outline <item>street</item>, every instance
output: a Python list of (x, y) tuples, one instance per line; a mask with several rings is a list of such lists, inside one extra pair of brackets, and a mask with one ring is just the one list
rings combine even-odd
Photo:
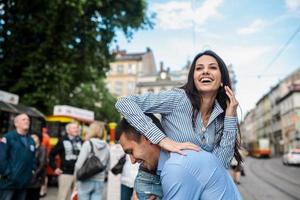
[(245, 170), (246, 176), (241, 178), (241, 183), (238, 187), (243, 196), (245, 200), (300, 200), (300, 166), (286, 166), (281, 163), (281, 158), (264, 159), (258, 159), (247, 157), (245, 164)]
[[(245, 170), (246, 176), (241, 176), (241, 183), (238, 187), (244, 199), (245, 200), (300, 200), (300, 166), (287, 166), (283, 165), (280, 158), (263, 159), (259, 159), (248, 157), (245, 161)], [(107, 200), (115, 200), (119, 199), (120, 176), (115, 176), (110, 173), (109, 178), (107, 196)], [(48, 194), (44, 199), (47, 200), (56, 200), (57, 188), (55, 187), (50, 187)], [(114, 164), (116, 161), (116, 157), (120, 157), (120, 147), (116, 144), (112, 149), (112, 159)]]

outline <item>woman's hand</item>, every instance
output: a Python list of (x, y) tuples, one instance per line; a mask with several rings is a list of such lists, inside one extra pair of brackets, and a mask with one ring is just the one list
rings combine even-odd
[(225, 115), (228, 116), (236, 116), (237, 114), (237, 110), (238, 104), (239, 104), (234, 95), (233, 91), (227, 86), (223, 87), (225, 88), (226, 95), (228, 96), (229, 100), (227, 100), (227, 107)]
[(180, 143), (181, 142), (176, 142), (166, 137), (167, 138), (165, 138), (159, 142), (159, 146), (163, 149), (170, 152), (174, 152), (178, 153), (182, 155), (185, 155), (183, 151), (181, 150), (187, 149), (196, 151), (200, 151), (200, 147), (192, 143), (188, 142)]

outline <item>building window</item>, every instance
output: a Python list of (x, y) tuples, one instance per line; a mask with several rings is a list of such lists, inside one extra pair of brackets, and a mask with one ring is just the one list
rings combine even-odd
[(149, 92), (154, 92), (154, 89), (153, 88), (149, 88), (148, 91)]
[(132, 64), (129, 64), (128, 67), (128, 74), (133, 74), (133, 68)]
[(128, 93), (130, 94), (134, 94), (135, 90), (135, 83), (133, 82), (128, 82)]
[(115, 88), (115, 93), (118, 95), (122, 95), (123, 83), (119, 81), (115, 82), (115, 86), (114, 84)]
[(117, 66), (117, 73), (123, 74), (124, 72), (124, 66), (120, 64), (118, 65)]

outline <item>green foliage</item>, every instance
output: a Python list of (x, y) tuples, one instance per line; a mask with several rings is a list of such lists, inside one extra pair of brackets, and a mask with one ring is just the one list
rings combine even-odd
[(109, 48), (115, 37), (116, 30), (122, 30), (127, 37), (131, 39), (133, 32), (139, 29), (152, 27), (151, 18), (146, 15), (146, 4), (144, 0), (132, 0), (130, 1), (118, 0), (5, 0), (0, 2), (0, 89), (19, 94), (21, 103), (36, 107), (47, 114), (52, 113), (53, 106), (57, 104), (70, 104), (72, 101), (70, 96), (74, 90), (84, 83), (90, 83), (95, 81), (104, 77), (109, 68), (109, 62), (113, 59), (111, 54)]
[(116, 98), (114, 97), (110, 94), (105, 86), (104, 80), (100, 79), (98, 79), (98, 80), (92, 83), (81, 84), (80, 86), (75, 89), (74, 93), (71, 94), (70, 103), (70, 105), (75, 106), (94, 111), (95, 113), (95, 118), (98, 120), (108, 122), (118, 122), (120, 119), (120, 115), (114, 106), (116, 102)]

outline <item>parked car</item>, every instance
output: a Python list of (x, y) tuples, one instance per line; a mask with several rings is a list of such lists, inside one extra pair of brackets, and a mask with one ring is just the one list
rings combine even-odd
[(300, 165), (300, 149), (291, 149), (290, 151), (283, 155), (282, 160), (283, 164), (286, 165), (292, 164), (295, 165)]

